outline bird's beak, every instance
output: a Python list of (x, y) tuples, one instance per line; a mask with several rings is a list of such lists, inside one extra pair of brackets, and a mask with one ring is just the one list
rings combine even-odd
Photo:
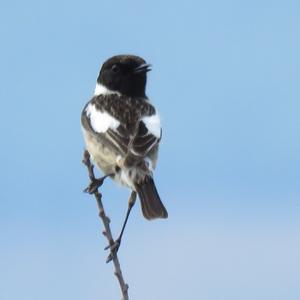
[(143, 64), (134, 69), (133, 73), (136, 74), (141, 73), (145, 73), (151, 71), (151, 64)]

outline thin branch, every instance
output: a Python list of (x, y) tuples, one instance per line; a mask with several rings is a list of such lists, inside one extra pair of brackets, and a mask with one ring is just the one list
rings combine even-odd
[[(107, 216), (104, 209), (102, 201), (102, 196), (100, 192), (99, 193), (98, 188), (97, 188), (94, 193), (99, 211), (99, 216), (102, 220), (104, 227), (103, 235), (106, 236), (110, 246), (114, 246), (114, 240), (111, 232), (110, 225), (110, 220)], [(115, 271), (114, 273), (118, 280), (121, 289), (122, 295), (122, 300), (129, 300), (128, 295), (128, 285), (126, 284), (122, 274), (121, 267), (118, 258), (117, 254), (111, 252), (111, 256), (113, 257), (112, 261), (113, 261)], [(84, 163), (88, 170), (88, 175), (92, 183), (95, 179), (96, 179), (93, 170), (94, 168), (90, 160), (90, 155), (89, 153), (86, 149), (84, 152), (83, 163)]]

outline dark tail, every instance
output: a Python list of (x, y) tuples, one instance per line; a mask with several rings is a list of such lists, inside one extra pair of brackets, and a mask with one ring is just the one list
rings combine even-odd
[(144, 217), (149, 220), (159, 218), (167, 218), (168, 214), (166, 209), (161, 201), (153, 180), (153, 178), (149, 176), (147, 176), (144, 182), (140, 184), (136, 184), (135, 186), (141, 202), (141, 206)]

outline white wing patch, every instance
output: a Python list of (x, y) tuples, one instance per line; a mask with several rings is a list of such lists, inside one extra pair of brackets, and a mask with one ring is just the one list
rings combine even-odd
[(92, 127), (94, 131), (98, 133), (102, 133), (106, 132), (109, 128), (112, 129), (116, 129), (120, 124), (120, 122), (112, 116), (106, 112), (102, 112), (96, 109), (95, 105), (93, 104), (89, 104), (86, 109), (86, 113), (90, 120), (91, 127)]
[(156, 137), (159, 138), (161, 137), (161, 124), (160, 119), (157, 113), (154, 115), (150, 116), (146, 116), (141, 119), (145, 125), (149, 132), (150, 133)]

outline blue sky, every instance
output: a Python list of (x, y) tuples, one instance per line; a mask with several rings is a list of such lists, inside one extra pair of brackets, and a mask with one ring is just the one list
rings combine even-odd
[[(0, 5), (1, 66), (0, 79), (0, 96), (2, 108), (0, 123), (2, 133), (0, 183), (0, 300), (71, 299), (76, 300), (119, 299), (119, 290), (110, 265), (105, 265), (104, 241), (94, 199), (81, 192), (88, 182), (81, 160), (84, 146), (79, 121), (82, 108), (92, 95), (98, 71), (103, 61), (114, 54), (129, 53), (140, 55), (154, 66), (149, 74), (147, 94), (158, 108), (162, 118), (164, 134), (155, 179), (162, 198), (169, 212), (169, 220), (150, 222), (143, 220), (138, 203), (133, 211), (120, 252), (120, 258), (131, 299), (280, 300), (298, 300), (300, 296), (300, 186), (299, 181), (300, 159), (300, 101), (299, 77), (300, 73), (300, 5), (298, 1), (119, 1), (30, 1), (2, 1)], [(128, 191), (107, 181), (103, 188), (104, 201), (115, 235), (119, 231), (127, 205)]]

